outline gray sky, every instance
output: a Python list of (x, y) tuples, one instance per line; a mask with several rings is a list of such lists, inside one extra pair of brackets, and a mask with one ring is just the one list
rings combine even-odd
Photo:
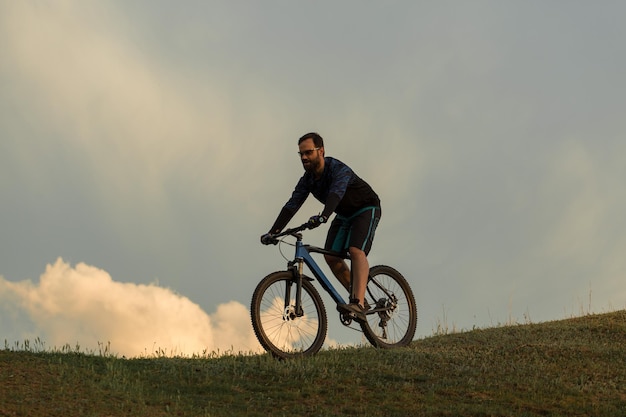
[[(158, 1), (0, 1), (0, 339), (11, 341), (39, 337), (50, 345), (111, 343), (113, 350), (132, 355), (158, 347), (186, 353), (217, 349), (256, 350), (247, 312), (254, 285), (268, 273), (286, 266), (277, 248), (260, 246), (257, 238), (269, 228), (303, 171), (296, 154), (298, 136), (316, 130), (325, 137), (327, 154), (343, 160), (372, 185), (382, 199), (383, 216), (369, 262), (395, 265), (413, 285), (420, 313), (417, 337), (429, 336), (439, 326), (460, 330), (530, 319), (535, 322), (625, 307), (626, 194), (624, 190), (626, 138), (626, 3), (615, 1), (354, 1), (180, 2)], [(329, 342), (360, 343), (360, 335), (343, 329), (332, 312)], [(293, 221), (293, 225), (320, 211), (321, 206), (311, 199)], [(321, 228), (307, 234), (310, 243), (322, 245), (326, 230)]]

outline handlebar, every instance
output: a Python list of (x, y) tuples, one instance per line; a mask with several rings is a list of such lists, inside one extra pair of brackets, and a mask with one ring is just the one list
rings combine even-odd
[[(303, 240), (301, 232), (305, 230), (315, 228), (315, 225), (313, 228), (308, 222), (294, 228), (287, 229), (277, 234), (270, 235), (271, 242), (263, 244), (270, 244), (268, 243), (276, 244), (280, 243), (279, 238), (290, 235), (294, 237), (299, 241)], [(309, 251), (319, 253), (326, 254), (338, 257), (344, 259), (350, 259), (350, 255), (347, 251), (337, 252), (313, 246), (306, 245)]]
[[(298, 241), (302, 241), (302, 236), (301, 231), (306, 230), (315, 229), (316, 226), (311, 227), (311, 224), (307, 222), (308, 223), (301, 224), (300, 226), (289, 229), (284, 230), (281, 232), (274, 235), (269, 234), (270, 242), (262, 242), (266, 245), (272, 244), (276, 245), (280, 243), (280, 238), (286, 236), (291, 236), (295, 237)], [(350, 259), (350, 255), (347, 250), (338, 252), (321, 248), (315, 246), (305, 245), (310, 253), (311, 252), (322, 253), (322, 254), (335, 256), (339, 258), (346, 259)]]
[(302, 239), (301, 231), (312, 228), (309, 223), (305, 223), (297, 227), (288, 229), (276, 234), (269, 234), (262, 236), (261, 241), (264, 244), (277, 244), (280, 242), (279, 238), (290, 235), (301, 241)]
[(310, 229), (310, 227), (309, 223), (306, 223), (294, 228), (287, 229), (277, 234), (271, 235), (271, 238), (278, 240), (278, 238), (289, 235), (296, 237), (297, 237), (300, 232), (305, 230)]

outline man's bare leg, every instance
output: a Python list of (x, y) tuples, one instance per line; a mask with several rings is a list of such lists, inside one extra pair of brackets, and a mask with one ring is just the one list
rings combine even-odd
[(335, 256), (329, 255), (325, 255), (325, 259), (331, 270), (335, 276), (345, 288), (349, 291), (350, 285), (350, 270), (345, 261), (341, 258)]
[(365, 252), (355, 247), (350, 247), (349, 249), (352, 269), (353, 285), (351, 297), (359, 300), (359, 304), (363, 307), (364, 303), (368, 277), (369, 273), (369, 264)]
[[(353, 275), (354, 281), (352, 291), (349, 298), (358, 299), (361, 306), (364, 306), (364, 301), (369, 271), (369, 264), (365, 252), (355, 247), (350, 247), (349, 250), (351, 263), (353, 270)], [(329, 255), (325, 255), (326, 261), (333, 273), (344, 287), (348, 290), (350, 289), (350, 269), (344, 260), (338, 257)]]

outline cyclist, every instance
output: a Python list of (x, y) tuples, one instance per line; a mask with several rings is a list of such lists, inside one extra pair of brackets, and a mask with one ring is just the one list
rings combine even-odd
[[(305, 172), (298, 182), (290, 198), (280, 212), (269, 232), (261, 236), (261, 243), (266, 244), (275, 243), (271, 235), (280, 233), (300, 208), (310, 193), (325, 206), (320, 214), (310, 217), (308, 224), (311, 229), (327, 222), (331, 214), (337, 213), (330, 226), (325, 245), (325, 249), (339, 252), (347, 250), (350, 255), (353, 279), (352, 293), (348, 304), (342, 304), (337, 307), (339, 311), (353, 314), (356, 319), (363, 321), (366, 317), (364, 313), (369, 306), (364, 306), (364, 299), (369, 269), (369, 264), (367, 258), (381, 214), (380, 199), (368, 183), (356, 175), (352, 169), (342, 162), (334, 158), (325, 156), (323, 139), (318, 133), (310, 132), (301, 137), (298, 142), (299, 154)], [(333, 273), (346, 289), (350, 289), (350, 269), (342, 258), (325, 254), (325, 259)]]

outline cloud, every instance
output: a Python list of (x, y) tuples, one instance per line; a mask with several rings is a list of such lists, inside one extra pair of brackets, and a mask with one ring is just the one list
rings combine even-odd
[[(77, 254), (66, 248), (56, 250), (49, 244), (47, 262), (58, 256), (89, 261), (107, 267), (117, 247), (128, 253), (135, 251), (169, 253), (169, 265), (175, 265), (183, 275), (196, 277), (199, 271), (182, 270), (194, 264), (189, 257), (200, 247), (208, 251), (213, 243), (198, 240), (223, 236), (224, 219), (236, 210), (246, 210), (240, 217), (251, 218), (262, 210), (256, 203), (266, 191), (258, 186), (258, 177), (254, 172), (267, 163), (260, 155), (270, 131), (279, 138), (281, 129), (275, 118), (285, 109), (272, 105), (265, 86), (240, 86), (220, 68), (191, 68), (184, 56), (174, 60), (161, 54), (154, 33), (129, 17), (124, 9), (109, 5), (66, 1), (58, 2), (0, 4), (0, 48), (3, 52), (0, 68), (0, 81), (6, 88), (0, 100), (0, 123), (3, 133), (0, 148), (0, 181), (4, 201), (12, 201), (15, 206), (28, 205), (28, 210), (16, 209), (33, 217), (36, 221), (29, 221), (27, 234), (36, 231), (41, 236), (64, 222), (73, 230), (87, 230), (78, 224), (80, 219), (89, 224), (90, 254)], [(161, 266), (159, 272), (147, 271), (129, 275), (155, 277), (168, 267)], [(211, 49), (198, 55), (205, 61), (215, 62)], [(16, 241), (23, 238), (16, 233), (4, 237)], [(46, 223), (38, 229), (33, 224)], [(172, 280), (179, 279), (168, 272)]]
[[(223, 191), (223, 179), (227, 177), (239, 185), (246, 185), (243, 174), (261, 165), (261, 160), (247, 160), (245, 167), (238, 163), (248, 147), (243, 141), (263, 140), (263, 132), (280, 130), (273, 123), (279, 110), (273, 111), (263, 85), (243, 89), (219, 67), (206, 71), (201, 67), (191, 68), (182, 57), (178, 60), (160, 55), (154, 38), (138, 29), (123, 10), (105, 5), (85, 5), (81, 2), (68, 1), (56, 3), (36, 4), (27, 2), (1, 6), (0, 21), (4, 62), (0, 66), (0, 79), (11, 80), (7, 93), (11, 100), (12, 119), (7, 118), (7, 130), (13, 130), (7, 150), (16, 158), (14, 166), (21, 176), (36, 177), (35, 191), (53, 187), (55, 178), (46, 169), (50, 160), (67, 159), (70, 166), (79, 165), (90, 186), (89, 192), (103, 205), (118, 215), (125, 210), (124, 201), (130, 199), (162, 205), (171, 183), (181, 192)], [(202, 58), (211, 61), (213, 52), (207, 50)], [(233, 193), (235, 198), (243, 193)]]
[[(123, 9), (105, 5), (85, 5), (81, 2), (67, 1), (56, 3), (14, 3), (0, 6), (0, 47), (3, 51), (0, 79), (9, 80), (5, 97), (7, 112), (0, 117), (6, 135), (0, 159), (5, 177), (21, 185), (21, 193), (44, 194), (74, 185), (77, 201), (93, 203), (101, 222), (130, 241), (128, 223), (138, 224), (131, 217), (139, 217), (144, 230), (154, 230), (150, 224), (156, 223), (183, 246), (180, 225), (181, 212), (191, 205), (202, 205), (223, 215), (235, 207), (258, 213), (256, 201), (267, 193), (258, 187), (258, 171), (269, 164), (265, 156), (293, 152), (296, 133), (285, 134), (286, 103), (281, 103), (281, 94), (265, 84), (251, 85), (232, 78), (212, 48), (174, 59), (158, 48), (153, 29), (136, 25)], [(289, 136), (289, 146), (269, 146)], [(200, 58), (206, 64), (192, 67), (191, 61)], [(179, 201), (185, 201), (185, 208), (180, 208)]]
[(34, 326), (31, 330), (20, 329), (25, 337), (36, 334), (49, 345), (60, 346), (77, 343), (86, 349), (95, 349), (99, 343), (109, 343), (112, 351), (129, 357), (163, 351), (169, 354), (184, 355), (231, 351), (240, 352), (261, 352), (260, 347), (250, 326), (248, 309), (239, 303), (231, 302), (219, 305), (215, 314), (209, 315), (187, 298), (157, 285), (141, 285), (114, 281), (108, 273), (95, 267), (80, 263), (73, 267), (59, 258), (54, 264), (48, 266), (37, 284), (30, 281), (10, 282), (0, 276), (0, 301), (5, 310), (10, 310), (14, 316), (28, 316)]
[[(421, 318), (439, 314), (441, 304), (454, 307), (466, 326), (491, 322), (471, 317), (513, 299), (536, 318), (553, 318), (569, 301), (592, 288), (600, 306), (623, 299), (625, 206), (623, 153), (624, 61), (619, 37), (623, 7), (575, 7), (567, 11), (524, 4), (491, 8), (427, 6), (401, 1), (394, 7), (334, 5), (330, 5), (242, 8), (226, 3), (199, 4), (186, 8), (163, 2), (101, 3), (64, 0), (52, 2), (0, 2), (0, 108), (0, 167), (1, 217), (8, 220), (1, 233), (0, 272), (17, 279), (38, 276), (40, 262), (50, 262), (60, 256), (102, 266), (119, 280), (147, 283), (157, 279), (211, 311), (211, 329), (238, 306), (223, 301), (247, 299), (256, 279), (277, 267), (276, 259), (258, 244), (258, 235), (269, 226), (301, 173), (294, 141), (304, 132), (317, 129), (327, 140), (327, 153), (346, 161), (381, 194), (384, 214), (372, 257), (401, 268), (422, 297)], [(13, 315), (33, 328), (34, 317), (11, 291)], [(325, 31), (300, 31), (297, 25), (305, 18), (324, 23)], [(311, 200), (298, 214), (303, 221), (320, 207)], [(366, 23), (379, 21), (382, 12), (387, 23), (374, 30)], [(323, 242), (322, 231), (307, 236), (314, 243)], [(8, 315), (0, 318), (0, 326), (9, 326)], [(221, 291), (205, 291), (209, 285), (220, 285)]]
[[(612, 242), (611, 246), (622, 241), (621, 232), (617, 232), (615, 221), (621, 217), (621, 207), (626, 206), (625, 196), (621, 189), (620, 182), (624, 174), (624, 170), (617, 161), (609, 161), (608, 154), (603, 157), (604, 161), (594, 155), (594, 150), (588, 143), (572, 142), (563, 147), (545, 181), (543, 192), (556, 197), (552, 199), (555, 204), (551, 209), (558, 209), (558, 214), (553, 212), (554, 224), (545, 243), (544, 252), (549, 256), (577, 264), (584, 260), (595, 261), (584, 256), (599, 250), (606, 251), (605, 243)], [(620, 148), (615, 148), (614, 152), (621, 154)]]

